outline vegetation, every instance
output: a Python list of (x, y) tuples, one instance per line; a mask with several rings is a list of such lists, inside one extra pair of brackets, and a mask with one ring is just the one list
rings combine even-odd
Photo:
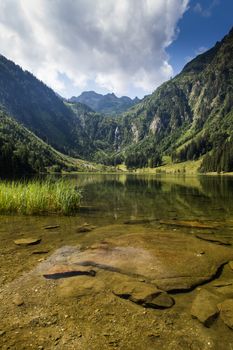
[(133, 149), (128, 149), (125, 156), (125, 164), (129, 169), (134, 168), (134, 169), (139, 168), (143, 168), (147, 167), (152, 168), (159, 166), (162, 164), (162, 158), (158, 151), (156, 149), (156, 145), (152, 143), (145, 142), (133, 147)]
[(12, 118), (7, 115), (5, 111), (0, 108), (0, 176), (5, 177), (15, 177), (38, 173), (51, 173), (74, 172), (81, 171), (85, 172), (106, 171), (113, 171), (113, 169), (105, 166), (106, 165), (98, 165), (82, 160), (73, 158), (60, 153), (39, 138)]
[[(156, 167), (162, 164), (161, 160), (164, 156), (171, 157), (174, 163), (203, 159), (202, 171), (228, 171), (231, 167), (231, 148), (233, 128), (233, 28), (224, 39), (208, 51), (198, 56), (186, 65), (180, 74), (162, 85), (153, 93), (122, 114), (111, 116), (107, 116), (93, 111), (88, 107), (80, 103), (65, 101), (58, 97), (54, 92), (33, 76), (0, 55), (0, 102), (11, 116), (34, 132), (47, 143), (62, 151), (67, 155), (77, 157), (106, 165), (116, 165), (124, 163), (130, 168)], [(39, 151), (36, 145), (27, 146), (27, 140), (16, 145), (0, 137), (1, 160), (0, 164), (10, 174), (13, 168), (20, 172), (24, 169), (32, 170), (38, 172), (51, 164), (57, 169), (62, 169), (60, 158), (54, 155), (48, 156), (50, 148), (44, 148)], [(98, 94), (92, 94), (91, 99), (99, 99)], [(13, 163), (5, 166), (8, 157), (8, 163)], [(111, 95), (111, 100), (117, 98)]]
[[(96, 148), (93, 159), (106, 164), (117, 164), (122, 161), (130, 168), (159, 164), (161, 156), (171, 156), (174, 163), (195, 160), (205, 157), (209, 158), (210, 154), (216, 154), (216, 149), (232, 135), (233, 117), (229, 117), (232, 111), (233, 103), (233, 61), (232, 57), (233, 47), (233, 29), (221, 42), (205, 53), (198, 56), (186, 65), (180, 74), (158, 88), (153, 94), (148, 96), (125, 113), (115, 118), (105, 117), (99, 114), (90, 114), (85, 116), (84, 120), (85, 126)], [(224, 171), (230, 167), (224, 165)], [(204, 165), (201, 170), (206, 169)]]
[(80, 191), (78, 190), (67, 181), (61, 180), (55, 182), (49, 181), (9, 182), (0, 182), (0, 214), (8, 214), (37, 215), (54, 214), (69, 215), (74, 214), (80, 205), (81, 195)]
[(54, 166), (58, 169), (66, 169), (65, 163), (62, 158), (58, 153), (28, 130), (11, 118), (7, 116), (5, 112), (0, 110), (0, 175), (9, 176), (19, 175), (42, 172), (46, 172), (49, 167)]
[[(92, 144), (81, 124), (81, 119), (75, 115), (72, 111), (56, 93), (42, 82), (37, 79), (30, 73), (22, 69), (11, 61), (0, 55), (0, 104), (5, 108), (7, 112), (19, 122), (34, 133), (48, 144), (54, 147), (63, 153), (77, 157), (83, 157), (87, 158), (92, 152)], [(84, 111), (80, 109), (80, 115)]]
[(226, 141), (217, 148), (214, 148), (212, 152), (206, 155), (200, 168), (201, 173), (202, 172), (233, 172), (233, 140), (229, 140), (231, 141)]

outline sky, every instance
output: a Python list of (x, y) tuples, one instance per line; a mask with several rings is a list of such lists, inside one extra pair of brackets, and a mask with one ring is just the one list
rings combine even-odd
[(83, 91), (93, 90), (100, 93), (114, 93), (118, 96), (142, 97), (152, 92), (162, 83), (180, 72), (185, 64), (199, 54), (207, 50), (228, 33), (232, 26), (233, 0), (32, 0), (0, 0), (0, 53), (34, 74), (38, 78), (64, 97), (78, 96)]

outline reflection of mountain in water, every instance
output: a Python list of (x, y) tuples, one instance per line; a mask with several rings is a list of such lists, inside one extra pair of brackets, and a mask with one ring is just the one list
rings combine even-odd
[(138, 176), (122, 174), (123, 175), (80, 175), (75, 180), (83, 189), (83, 194), (84, 200), (87, 204), (95, 206), (104, 211), (105, 215), (113, 215), (118, 217), (142, 217), (164, 219), (170, 218), (189, 219), (197, 219), (222, 220), (226, 219), (231, 213), (233, 209), (233, 179), (225, 177), (209, 177), (205, 176), (195, 177), (166, 177), (144, 176)]

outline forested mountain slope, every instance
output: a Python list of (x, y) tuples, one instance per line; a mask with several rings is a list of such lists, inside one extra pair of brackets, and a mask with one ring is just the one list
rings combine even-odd
[[(74, 156), (84, 157), (88, 157), (93, 151), (91, 142), (80, 124), (80, 119), (78, 115), (73, 113), (58, 96), (52, 89), (48, 88), (45, 84), (34, 77), (31, 73), (24, 71), (18, 66), (4, 57), (0, 55), (0, 103), (14, 118), (36, 134), (46, 142), (61, 151)], [(81, 113), (85, 112), (81, 108)]]
[[(27, 174), (30, 173), (45, 172), (52, 167), (54, 171), (69, 170), (69, 165), (67, 160), (60, 154), (12, 118), (8, 116), (4, 110), (0, 107), (0, 175), (9, 175), (7, 176)], [(76, 169), (74, 166), (72, 170)]]
[[(117, 133), (117, 138), (112, 139), (112, 145), (115, 144), (118, 151), (115, 155), (117, 159), (125, 159), (127, 164), (135, 167), (139, 166), (156, 165), (160, 163), (162, 155), (171, 155), (174, 162), (197, 158), (208, 153), (208, 170), (217, 168), (210, 166), (210, 160), (219, 148), (226, 150), (232, 148), (233, 126), (232, 112), (233, 100), (233, 29), (227, 36), (210, 50), (198, 56), (186, 65), (180, 74), (161, 86), (151, 95), (147, 97), (140, 103), (118, 118)], [(225, 165), (217, 170), (224, 170), (230, 167)], [(205, 159), (202, 169), (207, 170)]]

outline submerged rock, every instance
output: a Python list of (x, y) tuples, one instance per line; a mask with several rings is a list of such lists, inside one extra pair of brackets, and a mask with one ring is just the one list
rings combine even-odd
[(24, 304), (24, 300), (23, 299), (20, 295), (16, 295), (13, 299), (13, 303), (17, 306), (22, 306)]
[[(123, 235), (110, 239), (105, 239), (104, 244), (100, 244), (96, 243), (94, 246), (70, 255), (67, 261), (71, 264), (96, 267), (103, 270), (112, 271), (139, 279), (139, 278), (155, 285), (160, 289), (167, 291), (176, 290), (188, 290), (204, 282), (214, 278), (219, 268), (224, 264), (233, 258), (233, 251), (227, 247), (212, 245), (206, 242), (179, 232), (162, 232), (143, 233)], [(205, 251), (205, 254), (197, 254), (198, 251)]]
[(220, 288), (221, 290), (221, 287), (224, 287), (233, 285), (233, 281), (229, 280), (230, 281), (225, 280), (227, 281), (219, 280), (221, 281), (214, 281), (216, 282), (212, 283), (212, 287), (213, 286), (217, 288)]
[(163, 309), (172, 307), (175, 303), (174, 299), (168, 294), (165, 292), (163, 292), (153, 298), (151, 301), (146, 301), (146, 304), (145, 302), (146, 307), (149, 307)]
[(93, 226), (89, 224), (86, 223), (82, 225), (77, 227), (76, 232), (80, 233), (89, 232), (90, 232), (96, 228), (96, 226)]
[(203, 240), (213, 243), (215, 243), (221, 245), (231, 245), (231, 243), (227, 240), (223, 238), (217, 237), (213, 235), (205, 234), (196, 234), (196, 237)]
[(33, 251), (32, 254), (37, 255), (47, 254), (49, 251), (50, 250), (36, 250), (38, 251)]
[(233, 297), (233, 280), (230, 281), (224, 285), (222, 285), (217, 287), (217, 292), (222, 295), (229, 298)]
[(14, 241), (15, 244), (18, 245), (22, 246), (35, 245), (40, 243), (41, 242), (41, 238), (33, 238), (29, 237), (31, 238), (23, 238), (15, 240)]
[(191, 315), (195, 318), (196, 318), (202, 323), (206, 326), (209, 327), (217, 316), (219, 312), (217, 305), (217, 304), (219, 300), (217, 296), (204, 289), (201, 289), (196, 296), (192, 304), (191, 311)]
[(220, 316), (223, 321), (229, 328), (233, 329), (233, 299), (228, 299), (226, 300), (220, 304), (218, 304), (218, 307), (220, 311)]
[(58, 295), (63, 298), (79, 298), (89, 296), (95, 296), (96, 294), (103, 293), (105, 289), (105, 286), (103, 282), (95, 278), (91, 278), (87, 276), (82, 276), (78, 277), (74, 277), (67, 279), (63, 280), (61, 284), (58, 286), (57, 291)]
[(219, 227), (215, 224), (208, 224), (197, 221), (192, 220), (194, 221), (176, 220), (159, 220), (160, 224), (171, 225), (173, 226), (186, 227), (201, 229), (215, 229)]
[(229, 266), (233, 271), (233, 261), (231, 261), (229, 262)]
[(159, 289), (155, 286), (151, 284), (140, 282), (131, 278), (127, 280), (117, 281), (117, 284), (112, 290), (114, 294), (122, 298), (127, 299), (137, 304), (141, 305), (145, 307), (156, 308), (169, 308), (174, 305), (174, 299), (165, 292)]
[(46, 226), (43, 228), (47, 230), (59, 228), (61, 226), (59, 225), (49, 225), (47, 226)]
[(96, 272), (94, 270), (87, 267), (80, 267), (68, 265), (56, 265), (51, 268), (45, 273), (42, 275), (47, 279), (55, 279), (66, 278), (76, 276), (86, 275), (94, 277), (96, 274)]

